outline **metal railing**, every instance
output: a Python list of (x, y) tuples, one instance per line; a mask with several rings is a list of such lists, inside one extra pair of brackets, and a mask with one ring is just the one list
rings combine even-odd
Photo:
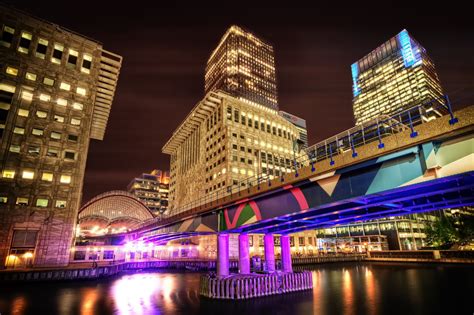
[(176, 209), (171, 210), (167, 217), (156, 218), (144, 222), (137, 227), (140, 228), (203, 205), (212, 205), (213, 201), (217, 204), (219, 199), (230, 195), (237, 194), (246, 190), (250, 193), (250, 188), (256, 186), (259, 190), (261, 184), (267, 182), (271, 186), (271, 180), (280, 177), (283, 183), (285, 175), (293, 174), (295, 178), (299, 176), (298, 169), (311, 165), (311, 170), (315, 171), (314, 163), (327, 160), (331, 166), (335, 164), (334, 157), (352, 150), (352, 157), (357, 157), (357, 147), (377, 141), (379, 150), (384, 148), (383, 138), (409, 129), (411, 138), (417, 137), (416, 126), (448, 114), (451, 115), (449, 123), (454, 124), (458, 121), (454, 116), (448, 95), (443, 96), (401, 111), (390, 116), (382, 115), (366, 123), (359, 125), (319, 142), (296, 154), (291, 166), (286, 163), (281, 164), (281, 159), (276, 158), (273, 162), (274, 168), (279, 170), (279, 177), (260, 172), (237, 183), (206, 194), (199, 198)]

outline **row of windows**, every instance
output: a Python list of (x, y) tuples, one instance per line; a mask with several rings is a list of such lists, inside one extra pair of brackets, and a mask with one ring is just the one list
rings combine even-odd
[[(35, 136), (41, 137), (44, 136), (44, 129), (40, 128), (32, 128), (31, 130), (31, 134)], [(58, 132), (52, 131), (50, 132), (50, 136), (49, 138), (53, 140), (61, 140), (63, 135)], [(25, 128), (16, 126), (13, 131), (15, 135), (16, 134), (21, 135), (25, 135)], [(68, 139), (72, 139), (70, 137), (77, 140), (77, 136), (72, 135), (68, 135)], [(76, 140), (72, 140), (70, 141), (74, 141)]]
[[(234, 109), (234, 122), (240, 123), (249, 127), (254, 127), (255, 129), (263, 131), (281, 137), (291, 140), (291, 133), (285, 130), (269, 124), (265, 124), (264, 122), (260, 122), (260, 124), (258, 120), (253, 120), (243, 115), (240, 115), (238, 109)], [(227, 119), (232, 122), (232, 107), (228, 105), (227, 110)]]
[[(45, 197), (41, 197), (43, 198), (37, 198), (34, 204), (37, 207), (48, 207), (49, 205), (49, 199)], [(17, 197), (15, 203), (16, 205), (23, 206), (28, 206), (29, 204), (30, 199), (27, 197)], [(67, 205), (67, 201), (65, 200), (55, 200), (54, 205), (57, 208), (65, 208)], [(7, 205), (9, 201), (9, 198), (5, 196), (0, 196), (0, 205)]]
[[(14, 179), (16, 175), (16, 171), (11, 169), (4, 169), (2, 172), (2, 178)], [(21, 173), (21, 178), (31, 180), (35, 179), (35, 172), (31, 170), (23, 170)], [(49, 172), (42, 172), (41, 175), (41, 180), (49, 182), (52, 182), (54, 178), (55, 177), (53, 173)], [(70, 184), (71, 182), (72, 177), (71, 175), (61, 174), (60, 176), (59, 174), (60, 179), (59, 182), (63, 184)]]
[[(224, 181), (214, 184), (214, 185), (207, 189), (205, 189), (205, 193), (208, 193), (224, 187), (225, 187), (225, 182), (226, 184), (225, 179)], [(207, 183), (207, 180), (206, 181)]]
[[(40, 156), (41, 154), (41, 147), (33, 145), (28, 145), (30, 146), (27, 146), (26, 152), (30, 156)], [(63, 154), (63, 158), (66, 160), (76, 160), (77, 156), (77, 152), (65, 150)], [(48, 148), (46, 154), (46, 156), (51, 157), (59, 157), (59, 153), (60, 151), (58, 149)], [(13, 153), (20, 153), (21, 149), (21, 147), (22, 146), (13, 144), (9, 146), (9, 151)]]
[[(45, 119), (49, 118), (48, 117), (48, 113), (44, 111), (40, 110), (36, 110), (35, 115), (36, 118)], [(65, 117), (61, 115), (55, 114), (53, 114), (51, 118), (56, 122), (64, 123), (65, 121)], [(70, 120), (70, 124), (74, 126), (80, 126), (81, 124), (81, 119), (77, 117), (71, 117)], [(30, 112), (29, 110), (20, 108), (18, 111), (18, 116), (24, 117), (28, 117)], [(1, 103), (0, 105), (0, 109), (2, 107)]]
[[(66, 67), (74, 69), (79, 65), (82, 73), (89, 74), (92, 66), (92, 55), (83, 52), (81, 63), (79, 59), (80, 55), (78, 49), (69, 48), (65, 48), (64, 44), (57, 42), (51, 42), (47, 39), (39, 37), (33, 42), (33, 35), (27, 31), (21, 31), (19, 40), (16, 48), (19, 53), (28, 54), (31, 52), (31, 54), (40, 59), (46, 59), (46, 55), (53, 64), (60, 65), (65, 58), (66, 62)], [(3, 24), (2, 33), (0, 39), (0, 45), (10, 48), (14, 42), (16, 30), (12, 27)]]
[(225, 156), (221, 158), (223, 159), (219, 159), (208, 167), (206, 167), (206, 172), (212, 170), (214, 166), (215, 167), (219, 166), (220, 164), (225, 162), (226, 161), (226, 157)]
[[(5, 72), (9, 75), (14, 76), (18, 76), (19, 74), (19, 69), (15, 68), (11, 66), (7, 66), (5, 70)], [(71, 83), (69, 83), (65, 81), (61, 81), (59, 84), (59, 89), (62, 90), (66, 91), (70, 91), (72, 90)], [(37, 74), (31, 72), (25, 71), (25, 78), (30, 81), (35, 82), (38, 78)], [(43, 84), (47, 85), (48, 86), (54, 86), (55, 82), (55, 80), (49, 77), (45, 76), (43, 79)], [(82, 96), (86, 96), (87, 92), (86, 88), (84, 87), (77, 86), (75, 90), (78, 95)]]

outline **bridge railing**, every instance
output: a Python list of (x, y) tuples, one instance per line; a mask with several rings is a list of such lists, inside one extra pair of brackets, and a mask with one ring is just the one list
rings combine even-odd
[[(451, 115), (450, 124), (455, 124), (457, 120), (454, 116), (448, 95), (443, 96), (400, 111), (390, 116), (382, 115), (369, 122), (359, 125), (326, 139), (303, 150), (294, 153), (294, 159), (290, 168), (288, 164), (277, 157), (273, 160), (274, 170), (278, 170), (278, 176), (261, 172), (240, 181), (236, 184), (216, 190), (188, 203), (177, 209), (171, 210), (167, 217), (171, 217), (175, 215), (194, 208), (211, 203), (229, 195), (236, 194), (256, 186), (260, 190), (260, 184), (267, 182), (271, 185), (271, 180), (280, 177), (283, 183), (286, 174), (294, 174), (297, 178), (299, 169), (311, 165), (313, 172), (315, 163), (325, 160), (329, 160), (330, 165), (334, 165), (334, 157), (352, 150), (352, 157), (357, 157), (357, 147), (374, 142), (378, 142), (378, 149), (384, 148), (383, 139), (388, 136), (409, 130), (412, 138), (418, 136), (415, 127), (447, 114)], [(142, 222), (141, 227), (149, 225), (151, 221)], [(163, 217), (152, 219), (157, 222), (164, 218)]]

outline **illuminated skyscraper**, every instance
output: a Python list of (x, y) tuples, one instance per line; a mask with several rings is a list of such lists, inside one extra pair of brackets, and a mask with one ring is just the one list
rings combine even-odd
[(149, 173), (145, 173), (131, 181), (127, 188), (128, 191), (133, 194), (141, 201), (157, 216), (164, 213), (168, 207), (169, 179), (169, 172), (155, 169)]
[(74, 229), (82, 194), (83, 181), (90, 139), (103, 140), (121, 66), (122, 57), (104, 50), (101, 43), (11, 8), (0, 5), (0, 210), (0, 267), (15, 268), (29, 266), (55, 266), (68, 264)]
[(273, 47), (255, 36), (251, 33), (244, 30), (237, 26), (231, 26), (224, 35), (217, 47), (212, 53), (207, 63), (205, 71), (205, 94), (211, 91), (215, 91), (219, 90), (224, 91), (241, 100), (265, 106), (274, 109), (278, 109), (277, 91), (275, 67), (274, 54)]
[(364, 123), (382, 114), (390, 115), (407, 108), (441, 97), (443, 93), (434, 64), (427, 54), (425, 49), (416, 41), (409, 34), (405, 29), (352, 65), (351, 67), (353, 86), (353, 107), (355, 120), (357, 125)]

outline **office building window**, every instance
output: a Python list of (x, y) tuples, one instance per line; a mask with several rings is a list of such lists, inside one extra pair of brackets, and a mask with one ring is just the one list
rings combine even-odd
[(51, 148), (49, 148), (46, 155), (49, 157), (55, 157), (55, 158), (59, 157), (59, 150)]
[(47, 77), (44, 77), (43, 82), (44, 84), (49, 86), (53, 86), (55, 81), (53, 81), (55, 80)]
[(70, 91), (71, 85), (65, 82), (61, 82), (60, 85), (60, 89), (68, 91)]
[(10, 47), (12, 42), (14, 33), (15, 33), (15, 29), (6, 25), (4, 25), (2, 31), (2, 36), (0, 40), (0, 45), (1, 45), (8, 48)]
[(86, 95), (86, 89), (82, 87), (77, 87), (76, 90), (77, 94), (84, 96)]
[(74, 152), (69, 151), (65, 151), (64, 156), (65, 159), (74, 160), (76, 159), (76, 153)]
[(2, 177), (4, 178), (8, 178), (13, 179), (15, 176), (15, 171), (13, 170), (6, 169), (2, 171)]
[(44, 130), (42, 129), (37, 128), (33, 128), (32, 130), (32, 134), (36, 136), (43, 136), (44, 132)]
[(55, 205), (56, 208), (65, 208), (67, 204), (67, 201), (63, 200), (56, 200)]
[(23, 31), (21, 34), (20, 42), (19, 43), (18, 50), (19, 52), (27, 54), (29, 52), (29, 48), (31, 43), (32, 38), (32, 34)]
[(60, 140), (61, 138), (61, 133), (55, 132), (51, 132), (50, 137), (52, 139), (56, 140)]
[(28, 80), (32, 81), (36, 81), (37, 77), (37, 75), (33, 73), (29, 72), (26, 72), (25, 77)]
[(24, 117), (28, 117), (29, 113), (29, 111), (25, 109), (19, 109), (18, 112), (18, 116)]
[(83, 60), (81, 68), (81, 70), (84, 74), (85, 73), (89, 74), (90, 72), (91, 67), (92, 63), (92, 56), (88, 54), (84, 54), (83, 56)]
[(18, 74), (18, 69), (13, 67), (8, 66), (6, 69), (6, 73), (13, 76), (17, 76)]
[(65, 120), (66, 119), (62, 116), (58, 115), (54, 115), (54, 121), (63, 123)]
[(49, 43), (48, 40), (40, 38), (39, 37), (35, 55), (35, 56), (41, 59), (45, 59), (45, 56), (47, 51), (48, 43)]
[(36, 201), (36, 207), (46, 207), (48, 206), (49, 200), (48, 199), (38, 198)]
[(8, 198), (4, 196), (0, 196), (0, 205), (4, 205), (8, 203)]
[(20, 145), (10, 145), (9, 150), (10, 152), (15, 153), (19, 153), (21, 149)]
[(29, 203), (29, 199), (26, 197), (17, 197), (16, 201), (16, 205), (25, 206), (27, 206)]
[(34, 171), (24, 170), (22, 173), (22, 178), (25, 179), (33, 179), (34, 177)]
[(79, 126), (81, 124), (81, 120), (77, 118), (71, 118), (71, 124), (77, 126)]
[(53, 173), (47, 172), (43, 172), (42, 174), (42, 178), (40, 178), (44, 181), (52, 182), (53, 180)]
[(68, 59), (67, 66), (73, 68), (76, 66), (78, 58), (78, 51), (71, 49), (69, 49), (69, 54)]
[(63, 45), (58, 43), (54, 43), (54, 47), (52, 56), (51, 61), (56, 64), (60, 64), (62, 58), (64, 47)]
[(73, 103), (72, 107), (74, 108), (72, 109), (79, 110), (83, 110), (83, 104), (75, 102), (76, 103)]
[(15, 127), (14, 129), (14, 133), (17, 134), (24, 135), (25, 133), (25, 129), (21, 127)]
[(29, 146), (28, 149), (28, 154), (32, 156), (39, 156), (40, 154), (40, 147), (36, 146)]
[(47, 118), (47, 112), (41, 111), (37, 110), (39, 111), (36, 111), (36, 117), (41, 118)]
[(67, 106), (67, 101), (66, 99), (58, 98), (57, 100), (57, 104), (61, 106)]
[(69, 175), (61, 175), (60, 180), (60, 182), (64, 184), (68, 184), (71, 183), (71, 176)]

